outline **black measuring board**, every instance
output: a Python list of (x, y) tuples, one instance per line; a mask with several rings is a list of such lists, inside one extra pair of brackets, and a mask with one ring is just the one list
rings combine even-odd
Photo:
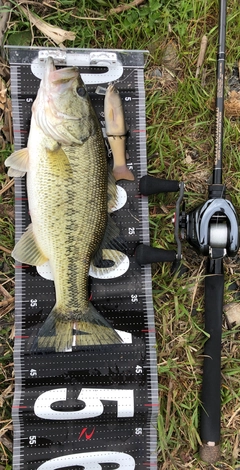
[[(69, 49), (65, 50), (17, 47), (9, 47), (9, 60), (11, 68), (11, 86), (15, 150), (26, 147), (31, 117), (31, 108), (39, 86), (43, 64), (41, 54), (51, 54), (58, 66), (77, 65), (84, 81), (104, 132), (105, 123), (103, 110), (104, 96), (95, 92), (98, 84), (105, 89), (110, 81), (115, 81), (124, 105), (125, 117), (128, 127), (127, 150), (127, 164), (135, 176), (135, 181), (121, 181), (117, 183), (125, 200), (111, 215), (119, 228), (127, 247), (125, 258), (127, 263), (123, 271), (110, 278), (90, 277), (91, 301), (121, 335), (124, 343), (117, 345), (78, 347), (73, 345), (70, 351), (59, 353), (31, 354), (32, 341), (55, 303), (54, 285), (51, 279), (39, 272), (38, 268), (16, 263), (15, 339), (14, 356), (16, 382), (13, 407), (14, 443), (13, 470), (98, 469), (142, 470), (157, 468), (157, 436), (158, 390), (154, 317), (150, 266), (140, 267), (135, 261), (134, 252), (138, 243), (149, 244), (148, 199), (139, 194), (139, 180), (147, 171), (146, 150), (144, 74), (144, 51), (118, 51)], [(30, 223), (25, 178), (15, 178), (16, 242)], [(111, 159), (111, 153), (106, 141), (107, 151)]]

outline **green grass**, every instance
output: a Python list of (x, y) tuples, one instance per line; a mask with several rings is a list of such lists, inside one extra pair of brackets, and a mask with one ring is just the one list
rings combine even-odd
[[(88, 1), (61, 0), (54, 2), (34, 2), (28, 4), (29, 9), (47, 22), (77, 34), (75, 40), (63, 43), (67, 47), (94, 48), (149, 49), (150, 53), (145, 71), (148, 169), (150, 174), (185, 181), (188, 210), (204, 201), (207, 193), (207, 183), (212, 171), (214, 142), (214, 104), (218, 23), (218, 0), (148, 0), (140, 6), (118, 14), (111, 14), (110, 9), (119, 6), (119, 1), (102, 0)], [(159, 470), (185, 469), (207, 469), (211, 467), (199, 461), (198, 454), (199, 436), (199, 404), (201, 384), (203, 344), (206, 338), (203, 332), (203, 289), (204, 267), (203, 260), (184, 242), (183, 247), (184, 261), (187, 271), (182, 277), (172, 276), (169, 265), (153, 265), (153, 294), (156, 316), (160, 411), (158, 421), (158, 450)], [(222, 460), (220, 466), (212, 468), (233, 469), (240, 465), (240, 457), (237, 450), (240, 424), (239, 416), (240, 396), (239, 378), (240, 374), (240, 346), (239, 327), (228, 330), (225, 321), (223, 327), (222, 374)], [(149, 200), (151, 242), (153, 246), (168, 248), (175, 247), (171, 220), (174, 212), (176, 195), (153, 195)], [(233, 203), (240, 208), (239, 118), (225, 118), (224, 159), (224, 178)], [(6, 249), (1, 256), (1, 283), (12, 297), (14, 288), (12, 260), (7, 252), (13, 247), (14, 230), (11, 209), (13, 202), (13, 188), (1, 193), (1, 235), (0, 244)], [(4, 38), (5, 44), (52, 46), (53, 42), (30, 24), (17, 1), (11, 1), (9, 25)], [(4, 394), (4, 390), (12, 383), (12, 343), (9, 339), (13, 317), (8, 305), (1, 308), (0, 373), (0, 393)], [(228, 0), (226, 83), (239, 57), (239, 37), (240, 25), (239, 0)], [(225, 263), (225, 303), (234, 301), (234, 293), (226, 288), (233, 282), (240, 282), (239, 263), (233, 261)], [(208, 45), (204, 63), (204, 81), (202, 69), (199, 77), (195, 79), (196, 67), (201, 39), (205, 33), (208, 37)], [(3, 402), (2, 428), (10, 418), (12, 387)], [(2, 468), (11, 469), (11, 452), (7, 446), (1, 443), (2, 447)], [(1, 187), (8, 182), (2, 163), (10, 150), (10, 144), (1, 153)], [(3, 435), (9, 444), (11, 429), (10, 424)], [(155, 69), (161, 70), (162, 77), (152, 76)], [(8, 299), (1, 292), (1, 301)], [(78, 19), (85, 16), (92, 19)], [(174, 58), (169, 61), (169, 53)]]

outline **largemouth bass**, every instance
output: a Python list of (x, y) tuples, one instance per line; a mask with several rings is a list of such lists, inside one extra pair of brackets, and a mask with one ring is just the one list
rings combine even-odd
[(45, 73), (32, 108), (32, 116), (27, 148), (13, 153), (6, 161), (11, 176), (22, 176), (27, 172), (27, 189), (30, 214), (32, 222), (13, 250), (13, 257), (23, 263), (38, 266), (49, 261), (54, 280), (56, 299), (56, 303), (39, 332), (36, 349), (51, 347), (60, 353), (72, 347), (73, 335), (73, 328), (76, 332), (76, 345), (113, 344), (122, 342), (120, 337), (105, 319), (97, 311), (89, 300), (88, 287), (88, 277), (90, 263), (102, 248), (103, 240), (108, 238), (107, 232), (108, 218), (108, 171), (105, 147), (101, 129), (87, 92), (81, 78), (77, 66), (56, 70), (52, 58), (48, 58)]
[(134, 179), (134, 175), (129, 169), (126, 164), (126, 137), (127, 131), (122, 101), (119, 92), (114, 84), (110, 84), (107, 89), (104, 102), (105, 127), (110, 147), (112, 151), (113, 159), (113, 174), (116, 181), (123, 179), (133, 181)]

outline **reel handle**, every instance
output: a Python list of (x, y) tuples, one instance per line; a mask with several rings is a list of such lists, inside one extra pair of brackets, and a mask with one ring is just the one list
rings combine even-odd
[(200, 458), (208, 463), (214, 463), (220, 459), (220, 430), (221, 408), (221, 346), (222, 324), (223, 301), (224, 285), (223, 263), (222, 259), (208, 260), (208, 265), (207, 274), (205, 278), (205, 331), (211, 336), (206, 342), (204, 348), (203, 379), (202, 384), (202, 406), (200, 414), (200, 436), (203, 444), (200, 448)]
[(145, 196), (146, 196), (154, 194), (172, 192), (178, 192), (180, 188), (179, 186), (179, 182), (176, 180), (168, 180), (162, 179), (148, 175), (144, 175), (140, 180), (139, 185), (139, 189), (141, 194)]
[(135, 251), (135, 256), (136, 260), (139, 265), (144, 265), (159, 262), (172, 262), (176, 261), (176, 252), (173, 250), (166, 250), (149, 246), (144, 244), (139, 244), (141, 245), (138, 245)]

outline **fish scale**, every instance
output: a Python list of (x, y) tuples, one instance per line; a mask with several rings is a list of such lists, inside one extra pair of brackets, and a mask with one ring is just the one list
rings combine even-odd
[[(146, 197), (139, 197), (138, 181), (146, 172), (145, 94), (143, 77), (144, 55), (142, 51), (116, 52), (117, 62), (111, 69), (111, 76), (115, 77), (120, 63), (123, 67), (116, 86), (120, 91), (129, 130), (127, 141), (128, 159), (126, 163), (135, 176), (135, 182), (121, 181), (117, 184), (127, 192), (127, 201), (124, 207), (113, 213), (112, 217), (120, 229), (127, 244), (127, 254), (130, 260), (129, 270), (118, 278), (105, 279), (90, 278), (89, 289), (93, 303), (118, 330), (128, 332), (131, 340), (115, 346), (72, 347), (70, 353), (49, 353), (45, 355), (31, 355), (31, 338), (36, 334), (55, 302), (53, 283), (38, 275), (35, 267), (16, 263), (16, 303), (15, 320), (16, 332), (14, 357), (16, 378), (16, 389), (13, 408), (14, 438), (13, 470), (41, 470), (54, 468), (53, 459), (57, 457), (62, 459), (61, 468), (70, 468), (71, 460), (66, 460), (68, 456), (79, 454), (94, 456), (99, 451), (104, 455), (112, 456), (116, 469), (121, 456), (124, 460), (119, 469), (133, 469), (133, 461), (127, 458), (132, 456), (137, 470), (157, 469), (157, 434), (158, 392), (155, 337), (150, 266), (139, 267), (133, 256), (136, 244), (140, 242), (149, 243), (148, 202)], [(40, 81), (31, 71), (31, 64), (37, 57), (41, 49), (27, 48), (9, 48), (10, 54), (14, 128), (15, 148), (26, 147), (31, 106)], [(25, 179), (15, 178), (16, 214), (16, 239), (18, 240), (29, 223), (28, 206)], [(106, 87), (111, 78), (100, 79), (106, 68), (101, 64), (97, 67), (81, 65), (81, 55), (90, 55), (92, 51), (73, 50), (66, 52), (75, 65), (79, 59), (79, 71), (88, 78), (94, 69), (94, 84), (98, 73), (98, 82)], [(85, 400), (87, 395), (90, 401), (85, 403), (85, 408), (89, 410), (89, 418), (78, 416), (73, 420), (66, 416), (64, 420), (36, 416), (37, 404), (47, 413), (51, 413), (51, 409), (69, 411), (80, 410)], [(103, 97), (94, 93), (96, 87), (89, 79), (87, 87), (102, 126), (104, 129)], [(118, 404), (121, 410), (121, 398), (126, 390), (133, 391), (134, 403), (128, 398), (124, 398), (125, 416), (118, 418)], [(64, 390), (69, 399), (58, 403), (55, 390)], [(103, 407), (102, 414), (92, 417), (93, 411), (101, 402)], [(106, 399), (107, 391), (112, 394), (112, 400)], [(95, 402), (90, 402), (91, 391), (95, 396)], [(133, 418), (127, 412), (133, 405)], [(77, 399), (80, 393), (83, 401)], [(49, 466), (40, 468), (47, 462)], [(47, 408), (52, 400), (53, 406)], [(79, 456), (78, 465), (82, 462)]]
[[(99, 181), (99, 176), (97, 172), (91, 171), (91, 167), (86, 158), (82, 159), (84, 163), (79, 172), (69, 177), (70, 169), (76, 167), (75, 159), (81, 158), (81, 153), (83, 156), (90, 154), (91, 143), (86, 143), (80, 148), (75, 156), (71, 156), (70, 163), (66, 160), (66, 175), (58, 186), (54, 183), (52, 187), (52, 194), (47, 194), (47, 199), (52, 201), (54, 207), (56, 201), (65, 209), (60, 219), (57, 209), (53, 220), (52, 208), (47, 205), (44, 206), (45, 210), (40, 217), (40, 211), (36, 210), (40, 220), (49, 220), (49, 232), (54, 225), (54, 236), (51, 242), (52, 246), (52, 251), (58, 254), (57, 248), (63, 244), (62, 233), (67, 236), (68, 244), (64, 245), (66, 256), (62, 250), (59, 257), (55, 260), (56, 266), (53, 270), (57, 288), (57, 296), (60, 305), (64, 302), (60, 299), (68, 298), (67, 307), (73, 311), (87, 306), (87, 299), (85, 295), (80, 306), (77, 299), (83, 296), (79, 296), (78, 287), (79, 285), (81, 295), (83, 287), (85, 292), (90, 260), (89, 255), (86, 251), (86, 240), (88, 240), (88, 245), (97, 246), (102, 237), (105, 226), (104, 214), (101, 215), (101, 207), (95, 199), (91, 201), (88, 197), (84, 197), (80, 200), (76, 198), (76, 192), (80, 186), (82, 194), (87, 196), (91, 187), (95, 187), (101, 185), (104, 187), (104, 182)], [(47, 180), (48, 171), (54, 171), (46, 169), (47, 170), (42, 172), (42, 181), (39, 181), (39, 185), (42, 189), (42, 198), (50, 190), (46, 180)], [(66, 257), (70, 260), (64, 273), (63, 260)], [(86, 268), (83, 272), (78, 269), (81, 262), (85, 264)], [(58, 169), (58, 160), (55, 158), (54, 165)], [(69, 148), (63, 147), (63, 151), (67, 152)], [(61, 175), (56, 175), (56, 179), (61, 178)], [(65, 222), (65, 227), (62, 226), (64, 220)], [(95, 230), (91, 229), (95, 224)], [(71, 252), (75, 256), (69, 256)], [(84, 223), (79, 221), (83, 220), (84, 215)], [(59, 305), (55, 306), (59, 309)]]

